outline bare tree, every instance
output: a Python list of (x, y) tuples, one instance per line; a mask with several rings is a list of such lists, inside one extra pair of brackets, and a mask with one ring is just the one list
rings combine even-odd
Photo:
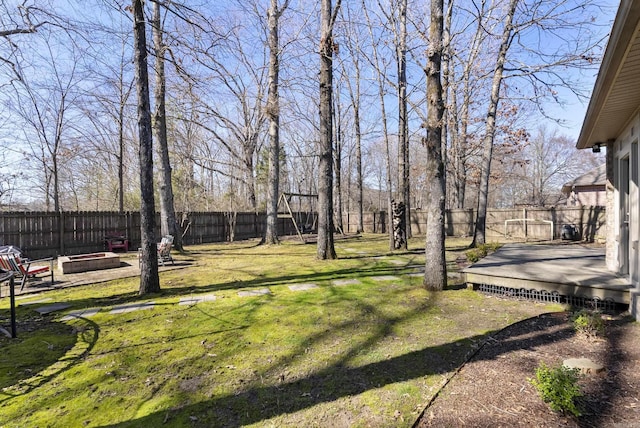
[(427, 176), (428, 194), (425, 257), (425, 273), (423, 284), (429, 290), (442, 290), (446, 285), (447, 280), (445, 252), (444, 214), (445, 210), (445, 174), (442, 156), (442, 134), (444, 109), (441, 78), (441, 64), (443, 48), (443, 0), (431, 0), (431, 14), (429, 32), (430, 45), (427, 54), (427, 64), (425, 70), (427, 78), (427, 135), (424, 140), (427, 150)]
[(494, 139), (496, 128), (496, 118), (498, 105), (500, 98), (500, 92), (507, 53), (511, 44), (514, 27), (513, 26), (513, 20), (519, 0), (510, 0), (505, 18), (502, 36), (497, 55), (496, 64), (493, 75), (490, 100), (486, 117), (486, 121), (485, 134), (483, 140), (482, 170), (481, 174), (476, 218), (473, 241), (471, 247), (486, 243), (485, 242), (486, 214), (487, 210), (489, 182)]
[(8, 2), (2, 1), (0, 4), (0, 65), (9, 68), (9, 78), (20, 80), (22, 77), (21, 67), (19, 63), (20, 50), (19, 45), (12, 40), (13, 36), (36, 33), (38, 29), (49, 24), (55, 23), (57, 19), (44, 9), (43, 5), (31, 4), (26, 1), (14, 6)]
[(403, 248), (407, 250), (408, 240), (411, 236), (411, 216), (410, 212), (411, 206), (410, 199), (410, 171), (408, 122), (409, 118), (407, 106), (407, 23), (407, 0), (399, 0), (399, 31), (397, 47), (398, 83), (398, 134), (399, 160), (400, 164), (399, 171), (401, 175), (399, 182), (399, 190), (400, 199), (404, 206), (405, 211), (404, 228), (402, 232), (406, 238), (403, 242)]
[(139, 294), (143, 295), (160, 291), (160, 286), (158, 270), (157, 243), (155, 232), (156, 227), (153, 176), (153, 156), (152, 129), (148, 75), (147, 52), (145, 19), (142, 0), (133, 0), (132, 8), (134, 21), (134, 59), (138, 105), (138, 116), (139, 156), (141, 203), (140, 211), (141, 231), (141, 270)]
[(387, 214), (387, 229), (389, 240), (389, 251), (395, 250), (395, 241), (392, 211), (393, 213), (393, 199), (392, 164), (390, 144), (390, 137), (388, 129), (388, 123), (385, 100), (386, 96), (387, 73), (388, 65), (385, 61), (385, 56), (380, 54), (379, 51), (383, 45), (378, 38), (379, 36), (375, 30), (375, 26), (363, 1), (363, 10), (367, 21), (367, 25), (371, 42), (371, 57), (367, 58), (375, 74), (375, 80), (377, 84), (378, 98), (380, 109), (380, 119), (382, 126), (382, 138), (384, 141), (384, 156), (386, 160)]
[(348, 37), (345, 37), (345, 43), (350, 53), (346, 56), (351, 60), (349, 65), (344, 60), (340, 62), (343, 79), (346, 83), (348, 89), (353, 115), (354, 134), (355, 142), (356, 184), (356, 202), (358, 217), (357, 232), (360, 233), (364, 231), (364, 225), (363, 221), (364, 213), (364, 205), (362, 151), (362, 144), (363, 134), (362, 129), (361, 106), (362, 91), (361, 90), (361, 69), (363, 65), (361, 64), (360, 39), (355, 19), (351, 20), (351, 10), (346, 7), (343, 10), (346, 16), (347, 23), (350, 27)]
[[(85, 53), (89, 67), (88, 73), (94, 84), (91, 92), (85, 95), (85, 102), (83, 106), (84, 117), (89, 123), (82, 126), (83, 137), (87, 143), (86, 154), (87, 168), (95, 167), (95, 159), (99, 158), (107, 171), (101, 179), (106, 186), (111, 186), (111, 178), (116, 176), (117, 186), (101, 190), (106, 195), (117, 195), (117, 206), (120, 213), (125, 212), (125, 196), (131, 193), (133, 181), (129, 175), (137, 168), (131, 167), (135, 160), (132, 152), (133, 139), (130, 127), (133, 123), (133, 112), (130, 98), (134, 84), (131, 67), (130, 22), (126, 22), (126, 29), (122, 28), (92, 28), (92, 34), (102, 33), (101, 41), (92, 43)], [(114, 204), (110, 202), (105, 208), (111, 209)], [(87, 174), (87, 178), (91, 178), (92, 174)], [(119, 21), (120, 26), (125, 24)], [(108, 50), (111, 54), (105, 55)], [(134, 208), (128, 205), (127, 209)], [(117, 39), (119, 43), (113, 43)]]
[[(66, 43), (55, 39), (49, 34), (42, 40), (40, 58), (31, 58), (32, 63), (28, 68), (24, 63), (20, 68), (18, 78), (13, 83), (13, 94), (15, 98), (8, 106), (24, 123), (22, 129), (28, 149), (23, 152), (26, 157), (38, 160), (35, 168), (45, 185), (35, 184), (35, 188), (45, 189), (46, 210), (61, 211), (62, 182), (65, 165), (80, 152), (73, 124), (78, 116), (81, 94), (78, 86), (83, 77), (78, 65), (80, 54), (72, 43), (65, 58), (59, 54), (60, 43)], [(47, 75), (35, 72), (36, 68), (49, 71)]]
[[(575, 151), (575, 141), (565, 135), (560, 134), (557, 130), (550, 131), (547, 126), (541, 125), (535, 134), (530, 137), (527, 144), (518, 148), (499, 162), (496, 168), (503, 178), (504, 184), (494, 183), (494, 202), (500, 205), (511, 206), (517, 204), (535, 206), (555, 206), (560, 200), (562, 196), (561, 191), (563, 184), (582, 174), (587, 170), (599, 166), (599, 159), (589, 151)], [(493, 176), (499, 175), (494, 172)]]
[(488, 7), (486, 0), (475, 3), (470, 13), (469, 28), (473, 28), (473, 33), (457, 32), (453, 35), (452, 23), (454, 12), (454, 1), (449, 2), (446, 15), (443, 73), (444, 88), (448, 107), (445, 113), (447, 118), (447, 134), (450, 145), (448, 155), (446, 159), (451, 191), (452, 207), (459, 209), (465, 208), (466, 186), (468, 178), (468, 163), (477, 150), (470, 126), (473, 119), (472, 114), (473, 105), (477, 97), (473, 96), (479, 91), (478, 80), (484, 80), (477, 75), (478, 69), (484, 69), (482, 60), (483, 48), (488, 36), (489, 20), (493, 15), (495, 8)]
[(323, 260), (337, 258), (334, 243), (333, 204), (333, 162), (332, 121), (333, 61), (333, 53), (337, 46), (333, 39), (333, 29), (340, 6), (342, 0), (337, 0), (335, 7), (332, 7), (332, 0), (321, 0), (320, 67), (319, 79), (320, 87), (320, 100), (319, 104), (320, 116), (320, 155), (318, 195), (318, 227), (317, 258)]
[(165, 105), (166, 91), (165, 58), (166, 47), (163, 41), (163, 26), (161, 18), (161, 8), (159, 2), (153, 2), (153, 13), (151, 23), (155, 56), (155, 84), (154, 88), (155, 108), (153, 116), (153, 130), (160, 158), (159, 173), (160, 212), (161, 230), (162, 235), (170, 235), (174, 237), (174, 245), (177, 249), (182, 250), (182, 236), (177, 221), (175, 213), (171, 163), (170, 161), (167, 134), (166, 103)]
[(278, 243), (277, 225), (280, 167), (280, 152), (279, 123), (280, 115), (278, 86), (279, 82), (280, 58), (279, 27), (279, 18), (288, 6), (289, 0), (278, 8), (278, 0), (272, 0), (268, 14), (269, 60), (268, 95), (266, 113), (269, 120), (269, 166), (267, 192), (267, 212), (264, 242), (268, 244), (274, 244)]
[[(192, 101), (198, 112), (196, 123), (210, 135), (208, 147), (203, 147), (193, 161), (198, 165), (222, 176), (226, 176), (229, 183), (227, 194), (232, 195), (236, 208), (256, 210), (257, 206), (256, 200), (255, 161), (264, 140), (264, 128), (267, 122), (267, 118), (264, 106), (267, 91), (267, 69), (263, 51), (253, 52), (258, 47), (249, 40), (243, 39), (242, 23), (233, 27), (223, 40), (214, 40), (209, 43), (217, 44), (215, 50), (208, 44), (186, 47), (185, 57), (190, 56), (191, 67), (198, 70), (185, 78), (193, 82)], [(210, 93), (212, 86), (217, 88), (214, 96)], [(236, 192), (242, 192), (242, 198), (236, 198)]]

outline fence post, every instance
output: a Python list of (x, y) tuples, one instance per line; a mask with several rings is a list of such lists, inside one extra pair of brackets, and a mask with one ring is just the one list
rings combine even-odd
[(59, 241), (59, 255), (64, 255), (65, 253), (65, 244), (64, 233), (65, 235), (64, 224), (65, 220), (64, 215), (64, 211), (60, 210), (57, 214), (58, 214), (58, 219)]

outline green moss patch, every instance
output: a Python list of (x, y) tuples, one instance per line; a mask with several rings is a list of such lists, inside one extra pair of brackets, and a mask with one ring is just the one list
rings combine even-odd
[[(72, 305), (68, 310), (45, 317), (34, 317), (33, 308), (20, 307), (19, 339), (2, 339), (3, 360), (0, 364), (0, 425), (5, 426), (218, 426), (410, 426), (440, 385), (490, 333), (512, 322), (549, 309), (543, 306), (486, 297), (465, 289), (429, 293), (420, 286), (420, 279), (410, 275), (425, 261), (422, 251), (395, 252), (388, 262), (388, 238), (367, 235), (362, 239), (337, 242), (338, 261), (316, 261), (314, 246), (288, 243), (277, 246), (259, 246), (254, 242), (208, 245), (190, 248), (191, 268), (161, 273), (162, 293), (144, 298), (137, 297), (138, 277), (49, 292), (46, 297)], [(154, 301), (153, 309), (117, 314), (108, 313), (116, 306)], [(66, 313), (87, 308), (100, 308), (94, 316), (60, 322)], [(215, 294), (215, 298), (190, 305), (178, 305), (181, 298)], [(268, 288), (272, 294), (240, 297), (237, 291)], [(465, 248), (455, 241), (446, 258), (455, 260)], [(317, 287), (294, 292), (289, 285), (314, 283)], [(8, 301), (0, 300), (0, 318), (6, 319)], [(341, 286), (334, 286), (334, 280), (357, 280)], [(413, 240), (409, 248), (423, 246), (419, 240)]]

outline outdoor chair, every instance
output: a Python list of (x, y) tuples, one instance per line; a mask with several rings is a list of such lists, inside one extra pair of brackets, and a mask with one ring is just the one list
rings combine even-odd
[[(167, 235), (162, 238), (161, 243), (157, 243), (157, 249), (158, 263), (164, 266), (165, 262), (171, 261), (174, 265), (174, 261), (171, 255), (171, 251), (174, 238), (172, 235)], [(139, 248), (138, 252), (138, 256), (139, 264), (141, 263), (142, 253), (142, 248)]]
[(174, 238), (172, 235), (167, 235), (162, 238), (161, 242), (157, 245), (158, 257), (158, 262), (163, 265), (170, 260), (173, 265), (174, 261), (171, 255), (171, 250)]
[(105, 249), (110, 252), (112, 252), (116, 249), (124, 249), (125, 252), (128, 252), (129, 248), (129, 241), (124, 232), (116, 232), (105, 236), (104, 241)]
[[(16, 278), (21, 278), (20, 283), (20, 291), (23, 291), (27, 279), (32, 279), (41, 274), (48, 274), (51, 278), (51, 284), (54, 284), (53, 258), (49, 258), (36, 260), (30, 260), (21, 258), (19, 254), (12, 252), (5, 253), (0, 253), (0, 270), (7, 272), (12, 272)], [(50, 266), (42, 265), (35, 265), (38, 263), (46, 262), (50, 262)]]

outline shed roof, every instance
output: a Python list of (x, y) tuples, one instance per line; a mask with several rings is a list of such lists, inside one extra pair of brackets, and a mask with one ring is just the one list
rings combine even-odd
[(606, 183), (606, 164), (603, 164), (595, 168), (571, 181), (564, 184), (562, 188), (562, 192), (566, 194), (570, 193), (575, 187), (588, 186), (593, 186), (600, 185), (604, 186)]

